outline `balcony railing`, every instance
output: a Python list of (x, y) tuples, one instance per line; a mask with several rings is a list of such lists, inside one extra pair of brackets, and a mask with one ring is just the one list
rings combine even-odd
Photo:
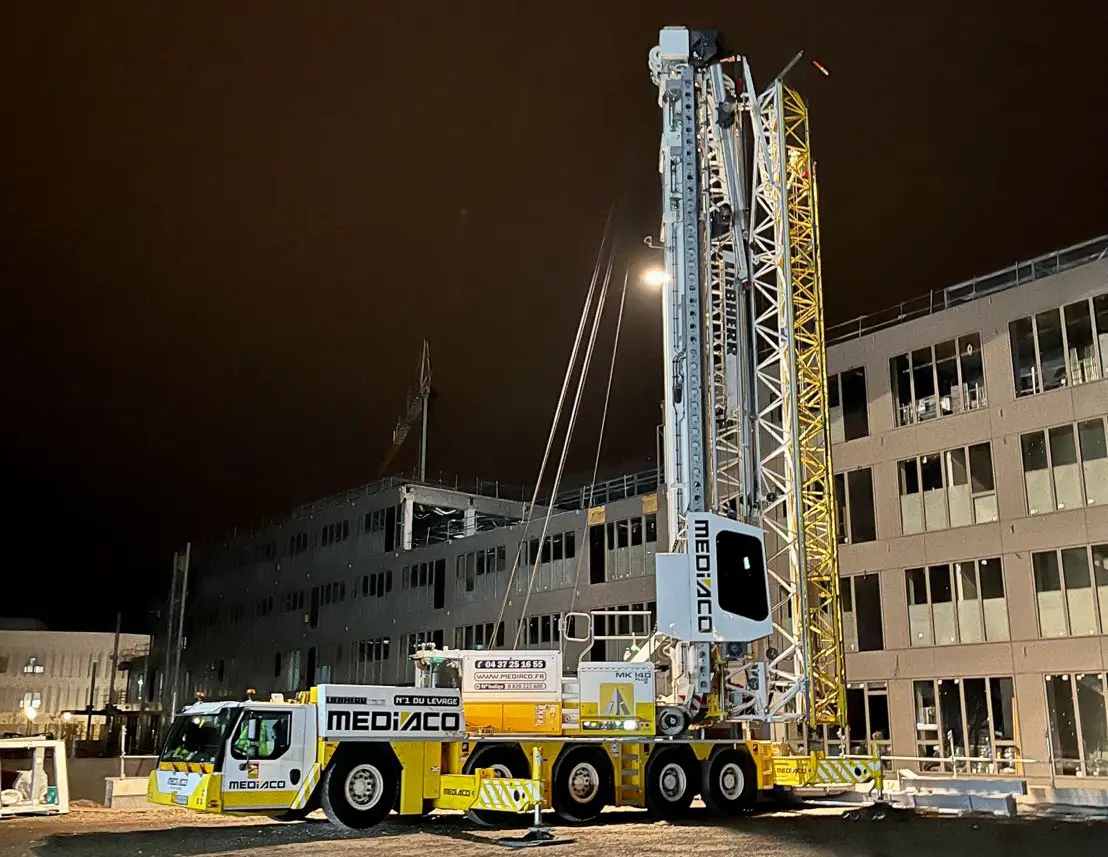
[(990, 295), (1023, 285), (1095, 261), (1108, 258), (1108, 234), (1025, 261), (993, 273), (974, 278), (940, 290), (934, 290), (920, 297), (829, 327), (826, 332), (826, 342), (830, 346), (861, 337), (908, 321), (935, 313)]

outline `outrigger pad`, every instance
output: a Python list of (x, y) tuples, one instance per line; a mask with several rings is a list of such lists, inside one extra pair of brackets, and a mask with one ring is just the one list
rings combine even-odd
[(533, 847), (564, 845), (575, 843), (576, 839), (562, 839), (556, 840), (553, 835), (548, 829), (539, 827), (531, 827), (523, 837), (509, 837), (496, 840), (496, 844), (500, 846), (515, 849)]

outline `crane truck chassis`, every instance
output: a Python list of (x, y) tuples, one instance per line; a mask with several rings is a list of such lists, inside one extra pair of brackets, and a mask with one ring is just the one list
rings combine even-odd
[[(664, 820), (682, 816), (698, 793), (714, 813), (731, 817), (753, 809), (760, 792), (776, 787), (881, 783), (881, 760), (785, 755), (769, 741), (655, 736), (654, 666), (605, 661), (580, 664), (577, 678), (562, 678), (559, 651), (458, 652), (426, 649), (417, 654), (431, 668), (446, 663), (474, 667), (462, 676), (462, 688), (319, 685), (292, 701), (197, 702), (178, 714), (148, 785), (149, 802), (204, 812), (271, 816), (281, 820), (298, 820), (320, 807), (332, 823), (361, 831), (381, 823), (393, 810), (402, 816), (422, 816), (434, 810), (464, 810), (478, 824), (493, 825), (537, 808), (553, 810), (564, 823), (592, 822), (606, 807), (637, 806)], [(466, 690), (480, 683), (466, 678), (496, 678), (467, 696)]]
[[(717, 32), (664, 28), (649, 60), (664, 115), (660, 165), (663, 189), (665, 404), (665, 495), (672, 551), (656, 555), (657, 629), (623, 661), (581, 661), (566, 675), (560, 651), (417, 649), (415, 688), (321, 684), (289, 701), (199, 702), (177, 714), (147, 789), (150, 802), (208, 812), (262, 814), (292, 820), (321, 807), (332, 822), (353, 829), (370, 829), (391, 813), (415, 818), (437, 809), (466, 811), (477, 823), (494, 824), (514, 814), (550, 808), (567, 823), (593, 821), (605, 807), (641, 807), (660, 819), (681, 816), (698, 793), (713, 812), (730, 817), (751, 810), (763, 791), (814, 786), (882, 786), (881, 759), (793, 753), (788, 743), (754, 737), (756, 726), (783, 731), (844, 724), (844, 665), (828, 429), (814, 174), (808, 150), (806, 107), (779, 78), (757, 95), (745, 61), (724, 52)], [(592, 646), (594, 632), (589, 614), (568, 614), (560, 638)], [(751, 123), (753, 180), (746, 188), (741, 122)], [(742, 82), (723, 75), (724, 61), (741, 66)]]

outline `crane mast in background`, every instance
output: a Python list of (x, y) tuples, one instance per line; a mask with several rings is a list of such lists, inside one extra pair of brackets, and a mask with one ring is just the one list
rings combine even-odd
[[(727, 671), (721, 720), (797, 723), (812, 727), (845, 723), (845, 693), (833, 480), (830, 455), (815, 175), (809, 148), (807, 109), (802, 99), (779, 78), (758, 94), (745, 57), (725, 55), (718, 32), (665, 28), (649, 59), (663, 117), (660, 169), (663, 190), (662, 229), (666, 276), (663, 313), (665, 372), (665, 492), (673, 553), (658, 555), (659, 632), (674, 641), (666, 647), (674, 671), (671, 721), (658, 720), (662, 732), (677, 733), (681, 714), (688, 724), (705, 718), (716, 669)], [(663, 600), (667, 580), (696, 576), (711, 551), (703, 513), (746, 524), (764, 534), (764, 558), (771, 621), (682, 636)], [(757, 586), (736, 592), (738, 582), (752, 583), (751, 555), (726, 555), (717, 535), (714, 573), (693, 581), (694, 610), (744, 611), (724, 597), (758, 600)]]
[(417, 386), (414, 391), (409, 388), (406, 411), (398, 420), (393, 432), (393, 442), (379, 469), (378, 476), (383, 476), (402, 446), (412, 426), (419, 420), (421, 428), (418, 461), (417, 478), (422, 481), (426, 478), (428, 407), (433, 394), (431, 383), (431, 365), (429, 343), (425, 338), (422, 342)]

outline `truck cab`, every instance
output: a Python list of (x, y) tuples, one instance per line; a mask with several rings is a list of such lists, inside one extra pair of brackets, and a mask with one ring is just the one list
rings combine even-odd
[(309, 780), (316, 759), (316, 721), (312, 705), (280, 702), (201, 702), (185, 708), (175, 717), (155, 770), (150, 775), (147, 798), (154, 803), (181, 806), (200, 811), (283, 815), (303, 809), (310, 794)]

